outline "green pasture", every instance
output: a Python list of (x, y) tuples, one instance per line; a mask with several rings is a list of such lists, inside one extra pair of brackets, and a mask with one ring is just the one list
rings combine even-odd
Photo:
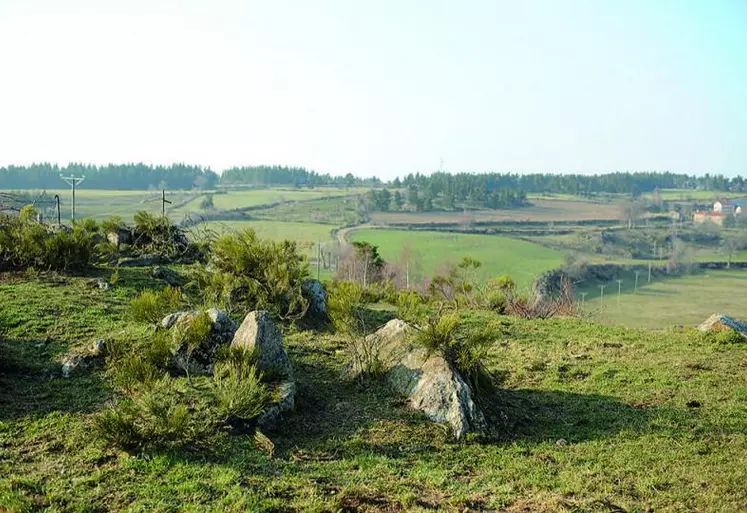
[(618, 297), (618, 285), (616, 281), (610, 281), (605, 288), (603, 301), (599, 285), (582, 287), (577, 294), (580, 300), (582, 291), (587, 293), (584, 303), (584, 309), (591, 318), (601, 322), (618, 324), (630, 327), (659, 328), (676, 325), (695, 326), (714, 313), (722, 313), (739, 318), (747, 318), (747, 296), (743, 293), (747, 286), (747, 270), (721, 270), (699, 272), (689, 276), (677, 277), (654, 277), (649, 284), (646, 272), (640, 272), (636, 291), (635, 286), (635, 275), (632, 271), (621, 277), (621, 293)]
[(378, 246), (381, 253), (385, 260), (395, 262), (403, 262), (403, 252), (409, 252), (411, 274), (417, 279), (423, 279), (447, 270), (448, 264), (457, 264), (464, 257), (468, 256), (480, 261), (482, 265), (478, 272), (478, 278), (485, 279), (506, 274), (511, 275), (520, 287), (529, 286), (537, 275), (563, 263), (563, 256), (558, 252), (533, 243), (508, 237), (493, 235), (480, 235), (423, 231), (409, 231), (374, 229), (363, 229), (352, 232), (351, 237), (352, 241), (366, 241)]

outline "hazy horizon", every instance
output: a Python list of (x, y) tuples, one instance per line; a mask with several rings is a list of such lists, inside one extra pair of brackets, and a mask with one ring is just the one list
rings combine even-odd
[(239, 165), (289, 165), (337, 175), (376, 176), (386, 180), (411, 173), (436, 171), (442, 162), (448, 172), (555, 173), (603, 174), (619, 171), (666, 171), (689, 174), (747, 175), (747, 4), (739, 1), (695, 2), (492, 2), (381, 2), (365, 5), (339, 1), (302, 2), (204, 1), (119, 2), (84, 0), (0, 0), (0, 166), (48, 162), (187, 164), (208, 166), (217, 171)]

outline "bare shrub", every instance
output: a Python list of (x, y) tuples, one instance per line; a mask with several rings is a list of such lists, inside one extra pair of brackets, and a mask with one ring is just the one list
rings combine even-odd
[(558, 316), (573, 317), (578, 317), (580, 313), (574, 294), (572, 281), (564, 276), (561, 281), (560, 293), (551, 296), (541, 295), (534, 290), (520, 295), (513, 289), (507, 293), (507, 305), (506, 310), (508, 314), (517, 316), (526, 319), (546, 319)]

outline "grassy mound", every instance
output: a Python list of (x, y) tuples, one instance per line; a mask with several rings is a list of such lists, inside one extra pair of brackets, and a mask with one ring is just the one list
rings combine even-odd
[(117, 287), (107, 291), (87, 287), (87, 278), (29, 277), (4, 274), (0, 280), (0, 508), (12, 511), (196, 510), (365, 511), (500, 509), (511, 511), (673, 511), (677, 510), (738, 511), (747, 503), (747, 464), (747, 344), (718, 343), (692, 330), (642, 331), (596, 325), (578, 320), (525, 321), (482, 312), (466, 312), (465, 324), (477, 328), (491, 321), (499, 323), (500, 338), (486, 358), (490, 371), (502, 378), (496, 406), (503, 414), (502, 435), (496, 440), (453, 443), (447, 429), (407, 409), (400, 399), (374, 383), (361, 384), (341, 377), (345, 363), (344, 340), (332, 334), (287, 329), (286, 338), (300, 388), (296, 410), (271, 437), (274, 455), (258, 449), (252, 436), (219, 436), (211, 446), (129, 454), (112, 447), (91, 434), (94, 420), (114, 394), (100, 369), (65, 380), (59, 377), (59, 356), (96, 338), (144, 338), (150, 334), (148, 325), (129, 320), (128, 302), (142, 289), (160, 290), (163, 285), (149, 278), (147, 270), (121, 269)]

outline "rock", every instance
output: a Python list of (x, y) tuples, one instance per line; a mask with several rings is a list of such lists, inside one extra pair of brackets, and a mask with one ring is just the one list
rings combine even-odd
[(697, 328), (702, 332), (712, 332), (721, 331), (727, 329), (732, 329), (747, 339), (747, 323), (730, 317), (723, 314), (713, 314)]
[(164, 266), (155, 266), (151, 274), (153, 278), (163, 280), (169, 285), (176, 287), (184, 285), (186, 281), (181, 275), (172, 269)]
[(292, 410), (295, 405), (295, 398), (297, 387), (294, 379), (292, 365), (283, 345), (283, 339), (282, 334), (266, 311), (253, 311), (248, 314), (235, 334), (231, 346), (260, 351), (256, 367), (263, 373), (265, 379), (276, 376), (281, 377), (282, 381), (278, 387), (278, 397), (257, 420), (258, 426), (262, 429), (271, 429), (278, 421), (282, 413)]
[(129, 267), (152, 266), (162, 263), (162, 259), (159, 255), (147, 254), (139, 257), (131, 257), (119, 258), (118, 265), (122, 267)]
[(314, 319), (327, 319), (327, 293), (322, 283), (315, 279), (306, 279), (302, 285), (302, 294), (309, 302), (309, 307), (307, 311), (307, 317)]
[(377, 354), (386, 374), (389, 386), (396, 392), (406, 397), (411, 407), (424, 413), (430, 419), (437, 422), (446, 422), (451, 426), (455, 438), (461, 439), (469, 432), (483, 430), (486, 426), (485, 417), (474, 401), (469, 384), (453, 366), (440, 355), (429, 354), (427, 348), (408, 342), (409, 326), (402, 320), (394, 319), (368, 338)]
[(240, 347), (251, 350), (257, 349), (260, 355), (257, 364), (258, 369), (266, 375), (276, 375), (288, 377), (292, 376), (292, 366), (289, 358), (283, 346), (283, 339), (282, 334), (273, 321), (267, 311), (255, 311), (248, 313), (233, 338), (232, 347)]
[(276, 425), (282, 413), (293, 410), (295, 405), (295, 397), (297, 389), (295, 381), (290, 378), (279, 385), (279, 397), (277, 401), (269, 406), (266, 411), (261, 414), (257, 419), (257, 423), (260, 428), (268, 430)]
[(63, 357), (62, 362), (62, 370), (61, 368), (62, 377), (67, 379), (80, 372), (88, 368), (90, 363), (89, 359), (82, 355), (76, 354), (74, 355), (67, 355)]
[(103, 357), (106, 353), (106, 344), (104, 340), (100, 339), (93, 342), (90, 352), (91, 355), (95, 357)]
[(87, 286), (93, 288), (97, 288), (103, 290), (109, 290), (111, 287), (110, 283), (100, 278), (94, 278), (87, 281)]
[[(230, 344), (236, 331), (236, 325), (226, 313), (214, 308), (205, 312), (212, 322), (212, 328), (206, 339), (189, 355), (186, 346), (179, 347), (174, 351), (173, 365), (180, 369), (185, 370), (189, 367), (189, 371), (195, 371), (199, 373), (211, 374), (217, 357), (218, 349), (222, 346)], [(164, 329), (183, 329), (201, 313), (197, 311), (181, 311), (166, 316), (160, 323), (160, 327)]]
[(110, 244), (118, 248), (123, 244), (128, 245), (132, 243), (132, 234), (130, 230), (126, 228), (121, 227), (114, 231), (110, 232), (105, 235)]
[(96, 340), (88, 350), (83, 352), (70, 354), (63, 356), (62, 360), (61, 373), (63, 378), (69, 378), (86, 370), (102, 362), (105, 355), (105, 342), (102, 340)]

